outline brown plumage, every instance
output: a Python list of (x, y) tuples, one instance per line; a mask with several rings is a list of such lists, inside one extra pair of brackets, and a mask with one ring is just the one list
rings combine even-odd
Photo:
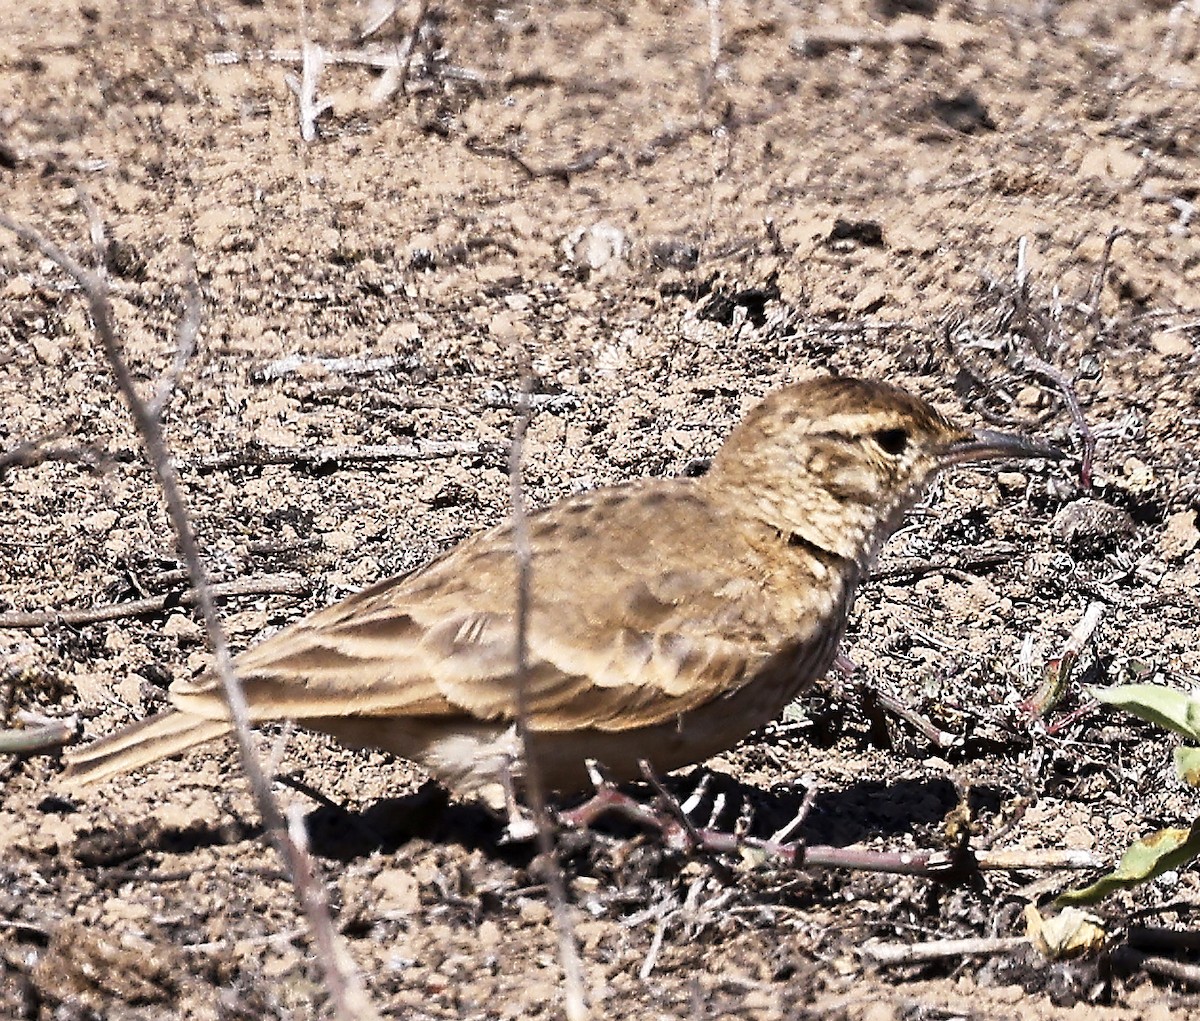
[[(529, 734), (548, 786), (565, 794), (586, 786), (585, 758), (597, 759), (620, 779), (635, 776), (642, 757), (664, 772), (715, 755), (776, 716), (798, 693), (825, 673), (835, 655), (856, 589), (875, 554), (938, 470), (956, 462), (994, 457), (1055, 457), (1056, 450), (1015, 436), (958, 428), (919, 398), (888, 385), (846, 378), (822, 378), (779, 389), (744, 417), (702, 478), (637, 481), (574, 496), (529, 516), (532, 568), (526, 701)], [(378, 583), (285, 629), (235, 659), (254, 721), (290, 719), (356, 747), (380, 747), (418, 763), (447, 786), (496, 804), (505, 771), (517, 774), (515, 658), (516, 565), (510, 526), (502, 525), (476, 535), (414, 572)], [(220, 736), (229, 730), (219, 682), (210, 675), (170, 687), (174, 709), (68, 754), (68, 777), (83, 784), (120, 773)]]

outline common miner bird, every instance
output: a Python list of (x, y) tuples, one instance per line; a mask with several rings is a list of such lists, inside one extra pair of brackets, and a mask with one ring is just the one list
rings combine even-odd
[[(1020, 436), (958, 427), (924, 401), (889, 384), (837, 377), (814, 379), (779, 389), (745, 415), (701, 478), (645, 479), (576, 495), (530, 515), (531, 576), (524, 703), (530, 748), (548, 788), (565, 795), (587, 789), (586, 759), (597, 760), (617, 780), (637, 777), (642, 758), (661, 773), (717, 755), (771, 719), (829, 668), (842, 639), (853, 598), (876, 553), (940, 469), (970, 460), (1062, 456), (1053, 448)], [(510, 524), (481, 532), (411, 573), (386, 579), (302, 620), (242, 653), (234, 660), (255, 722), (289, 719), (355, 747), (378, 747), (415, 762), (452, 790), (496, 806), (504, 803), (504, 783), (522, 775), (517, 736), (518, 686), (515, 664), (517, 569)], [(84, 784), (138, 767), (229, 733), (230, 725), (219, 682), (212, 674), (171, 684), (172, 709), (68, 754), (68, 777)]]

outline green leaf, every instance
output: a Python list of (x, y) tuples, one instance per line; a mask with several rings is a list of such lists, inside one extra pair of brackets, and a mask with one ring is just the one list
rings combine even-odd
[(1088, 887), (1066, 892), (1057, 899), (1057, 905), (1093, 903), (1118, 890), (1131, 888), (1149, 881), (1200, 856), (1200, 818), (1189, 829), (1175, 828), (1161, 830), (1135, 842), (1128, 848), (1116, 869)]
[(1177, 746), (1174, 750), (1174, 762), (1177, 775), (1183, 781), (1194, 787), (1200, 787), (1200, 748), (1189, 746)]
[(1160, 685), (1143, 685), (1139, 684), (1091, 689), (1091, 694), (1100, 701), (1126, 710), (1148, 722), (1156, 724), (1190, 739), (1200, 740), (1200, 700), (1180, 690)]

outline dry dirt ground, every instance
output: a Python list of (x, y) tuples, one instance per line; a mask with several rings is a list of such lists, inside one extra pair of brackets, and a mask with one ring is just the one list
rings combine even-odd
[[(1083, 703), (1082, 682), (1196, 683), (1200, 294), (1200, 14), (1195, 3), (914, 1), (429, 4), (402, 75), (337, 58), (320, 74), (316, 98), (333, 100), (304, 144), (290, 85), (302, 36), (297, 5), (266, 0), (35, 0), (5, 3), (0, 34), (0, 206), (90, 261), (93, 250), (75, 186), (85, 187), (108, 231), (105, 254), (126, 352), (147, 391), (170, 365), (190, 256), (204, 294), (204, 329), (165, 416), (197, 527), (219, 580), (289, 576), (294, 592), (226, 599), (222, 610), (236, 648), (367, 582), (411, 567), (508, 512), (505, 460), (524, 352), (537, 380), (526, 468), (531, 503), (632, 476), (678, 474), (710, 455), (737, 416), (773, 385), (821, 372), (894, 378), (967, 421), (1000, 420), (1064, 445), (1074, 459), (1055, 469), (954, 471), (911, 518), (860, 595), (846, 647), (859, 671), (823, 685), (776, 726), (709, 765), (729, 799), (725, 827), (751, 802), (760, 834), (790, 815), (809, 785), (821, 785), (802, 835), (810, 842), (937, 850), (963, 789), (980, 839), (1004, 826), (998, 847), (1089, 849), (1111, 861), (1135, 835), (1194, 817), (1194, 798), (1173, 780), (1169, 737), (1111, 711), (1058, 719)], [(1083, 878), (1018, 870), (952, 886), (911, 878), (680, 858), (637, 834), (613, 830), (563, 848), (572, 910), (596, 1017), (1200, 1018), (1194, 987), (1138, 965), (1138, 926), (1181, 932), (1150, 954), (1193, 967), (1198, 876), (1187, 868), (1101, 906), (1109, 951), (1055, 964), (1027, 949), (878, 968), (859, 952), (869, 945), (1022, 934), (1022, 909)], [(0, 761), (0, 1016), (11, 1019), (328, 1017), (329, 1002), (290, 886), (261, 831), (232, 749), (221, 744), (67, 798), (54, 754)], [(0, 630), (3, 709), (78, 716), (90, 737), (155, 711), (169, 682), (208, 662), (158, 493), (75, 291), (51, 264), (3, 233), (0, 252), (0, 612), (63, 610), (173, 593), (163, 611), (93, 623)], [(267, 736), (287, 802), (303, 807), (337, 924), (385, 1017), (553, 1017), (562, 1013), (555, 935), (528, 849), (496, 846), (496, 825), (473, 809), (445, 805), (406, 764), (277, 731)], [(411, 4), (362, 44), (363, 6), (325, 1), (309, 6), (308, 36), (331, 52), (400, 53), (419, 5)], [(1103, 613), (1050, 727), (1024, 709), (1090, 602)], [(892, 693), (965, 741), (947, 750), (870, 708), (867, 686)], [(1081, 435), (1052, 376), (1076, 394), (1098, 445), (1091, 493), (1080, 485)], [(378, 444), (416, 449), (356, 461)], [(1027, 296), (1014, 289), (1021, 247)]]

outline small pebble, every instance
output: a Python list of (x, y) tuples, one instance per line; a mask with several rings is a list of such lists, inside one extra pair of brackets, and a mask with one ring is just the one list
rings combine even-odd
[(1053, 519), (1052, 528), (1054, 532), (1072, 552), (1080, 554), (1095, 554), (1115, 547), (1123, 540), (1135, 534), (1136, 526), (1130, 514), (1123, 509), (1093, 498), (1082, 498), (1062, 509)]

